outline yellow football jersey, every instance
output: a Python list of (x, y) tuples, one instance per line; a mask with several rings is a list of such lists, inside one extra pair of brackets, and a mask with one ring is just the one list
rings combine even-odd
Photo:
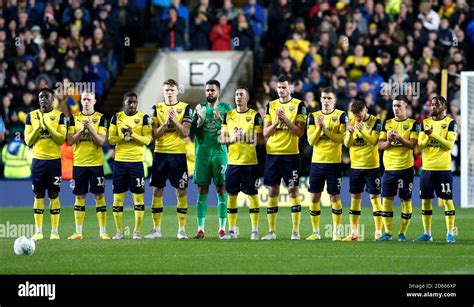
[(379, 159), (378, 140), (382, 126), (381, 122), (373, 115), (369, 115), (368, 119), (363, 122), (363, 131), (370, 137), (374, 139), (374, 144), (371, 144), (356, 127), (357, 125), (355, 118), (350, 119), (349, 122), (354, 125), (354, 133), (345, 132), (349, 135), (349, 141), (345, 141), (345, 145), (351, 149), (349, 150), (351, 163), (351, 168), (356, 169), (369, 169), (378, 168), (380, 164)]
[[(385, 170), (393, 171), (398, 170), (404, 170), (413, 167), (414, 163), (413, 150), (405, 146), (399, 141), (395, 140), (390, 143), (390, 147), (384, 150), (383, 159)], [(387, 132), (391, 130), (397, 131), (400, 136), (407, 140), (412, 139), (418, 139), (419, 125), (416, 120), (408, 118), (399, 122), (394, 118), (386, 121), (382, 128), (379, 140), (387, 140)]]
[(33, 152), (33, 157), (37, 159), (47, 160), (58, 159), (61, 157), (60, 150), (61, 145), (66, 141), (67, 125), (67, 121), (65, 115), (61, 112), (55, 109), (47, 113), (42, 114), (40, 110), (38, 109), (30, 112), (27, 116), (25, 130), (25, 137), (28, 138), (40, 125), (41, 118), (44, 117), (44, 121), (61, 135), (62, 141), (60, 144), (54, 141), (52, 136), (46, 128), (40, 130), (39, 135), (35, 142), (32, 144)]
[[(79, 140), (74, 145), (74, 158), (73, 160), (74, 166), (80, 166), (84, 167), (91, 166), (103, 166), (103, 153), (102, 146), (98, 146), (93, 140), (90, 132), (87, 130), (81, 135)], [(71, 117), (68, 129), (68, 134), (75, 134), (83, 128), (82, 121), (90, 120), (93, 128), (97, 134), (106, 135), (107, 131), (107, 123), (104, 115), (98, 112), (94, 112), (93, 114), (87, 116), (82, 113), (75, 114)]]
[[(315, 132), (319, 127), (317, 124), (317, 119), (320, 115), (324, 115), (324, 122), (327, 132), (321, 132), (318, 140), (313, 146), (312, 163), (341, 163), (342, 159), (342, 151), (343, 137), (346, 127), (346, 116), (345, 112), (337, 109), (336, 108), (333, 112), (326, 114), (321, 111), (314, 112), (309, 115), (307, 124), (308, 136)], [(340, 139), (339, 143), (329, 137), (328, 134), (337, 135)]]
[[(170, 123), (165, 130), (164, 135), (159, 138), (155, 141), (155, 152), (161, 153), (184, 154), (186, 153), (186, 144), (184, 138), (180, 137), (177, 132), (174, 125)], [(157, 123), (161, 126), (166, 120), (168, 116), (168, 111), (170, 108), (174, 109), (178, 121), (182, 124), (187, 123), (191, 125), (192, 121), (192, 111), (189, 105), (184, 102), (178, 102), (173, 105), (166, 105), (163, 101), (153, 106), (153, 122)]]
[[(115, 153), (115, 160), (122, 162), (143, 162), (144, 158), (145, 145), (151, 141), (152, 128), (151, 125), (151, 120), (148, 115), (141, 112), (138, 112), (131, 116), (126, 115), (124, 112), (119, 112), (112, 117), (109, 129), (109, 143), (112, 145), (116, 144)], [(133, 129), (133, 134), (144, 137), (145, 141), (146, 142), (142, 143), (134, 139), (125, 142), (124, 133), (120, 130), (123, 128), (127, 128), (128, 125)]]
[(260, 114), (256, 111), (252, 109), (249, 109), (245, 112), (239, 113), (235, 108), (225, 114), (223, 123), (221, 129), (228, 133), (229, 137), (233, 137), (239, 130), (241, 134), (243, 134), (245, 139), (249, 141), (253, 140), (253, 143), (237, 142), (229, 145), (228, 154), (228, 165), (254, 165), (258, 164), (256, 149), (257, 135), (262, 133), (262, 120)]
[[(293, 133), (289, 131), (288, 127), (283, 123), (280, 123), (272, 135), (267, 139), (266, 148), (267, 154), (278, 155), (299, 154), (299, 149), (298, 145), (299, 137)], [(286, 115), (292, 123), (301, 122), (306, 123), (307, 111), (304, 102), (293, 97), (291, 100), (285, 103), (281, 103), (278, 99), (269, 102), (266, 109), (266, 113), (264, 118), (264, 122), (274, 123), (278, 121), (277, 110), (283, 108)]]
[[(422, 149), (422, 170), (451, 170), (451, 150), (443, 147), (434, 137), (430, 136), (426, 147)], [(426, 135), (423, 130), (428, 129), (433, 126), (433, 133), (453, 143), (454, 143), (457, 137), (457, 124), (452, 118), (446, 117), (441, 120), (435, 120), (431, 117), (424, 119), (423, 128), (419, 136), (419, 143), (424, 135), (426, 139)]]

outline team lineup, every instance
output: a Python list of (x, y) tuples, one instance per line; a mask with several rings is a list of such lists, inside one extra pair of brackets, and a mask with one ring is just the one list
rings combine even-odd
[[(395, 117), (382, 123), (376, 116), (369, 114), (364, 101), (354, 100), (346, 112), (336, 109), (336, 94), (329, 88), (321, 89), (321, 110), (308, 114), (304, 102), (292, 97), (292, 81), (286, 76), (279, 76), (277, 85), (278, 99), (268, 102), (264, 116), (249, 106), (250, 94), (247, 88), (238, 86), (235, 92), (235, 108), (219, 100), (221, 83), (211, 79), (205, 85), (206, 101), (198, 104), (193, 111), (189, 104), (178, 100), (178, 83), (170, 78), (163, 83), (164, 101), (154, 105), (151, 116), (137, 111), (138, 97), (133, 91), (123, 94), (122, 110), (112, 116), (109, 125), (104, 115), (94, 110), (95, 94), (88, 91), (81, 93), (82, 112), (68, 118), (53, 107), (54, 91), (48, 88), (40, 90), (38, 97), (40, 108), (29, 113), (26, 118), (25, 143), (33, 148), (32, 181), (34, 200), (35, 241), (43, 239), (43, 220), (47, 195), (51, 218), (50, 239), (59, 239), (61, 166), (60, 146), (65, 142), (74, 146), (73, 179), (71, 185), (75, 196), (74, 211), (76, 230), (68, 239), (79, 240), (83, 238), (86, 193), (94, 194), (100, 239), (124, 239), (123, 210), (126, 191), (132, 192), (135, 220), (133, 239), (158, 239), (162, 237), (163, 194), (167, 179), (176, 192), (177, 199), (178, 239), (189, 239), (186, 232), (188, 172), (186, 154), (186, 137), (194, 134), (195, 152), (195, 165), (193, 180), (198, 187), (196, 210), (198, 229), (194, 239), (204, 239), (210, 183), (214, 183), (217, 195), (218, 237), (224, 240), (237, 239), (238, 193), (246, 193), (251, 225), (251, 240), (276, 240), (277, 234), (278, 200), (282, 178), (290, 197), (292, 227), (290, 240), (300, 240), (301, 202), (299, 191), (300, 160), (298, 142), (305, 133), (313, 151), (309, 180), (309, 212), (312, 232), (305, 240), (320, 240), (321, 195), (325, 186), (330, 197), (333, 227), (332, 241), (360, 241), (359, 225), (364, 191), (368, 193), (373, 211), (375, 241), (389, 241), (393, 239), (393, 204), (395, 196), (399, 196), (401, 204), (401, 221), (397, 239), (402, 242), (407, 240), (407, 233), (412, 215), (412, 200), (414, 173), (414, 151), (421, 150), (423, 163), (420, 181), (421, 215), (424, 231), (414, 242), (431, 241), (432, 201), (436, 195), (443, 203), (447, 230), (445, 242), (454, 243), (455, 209), (452, 198), (451, 150), (457, 138), (457, 126), (454, 120), (446, 116), (447, 100), (439, 95), (431, 100), (431, 114), (421, 124), (407, 116), (408, 99), (404, 96), (395, 97), (392, 104)], [(112, 207), (116, 233), (111, 237), (106, 230), (107, 208), (104, 196), (105, 184), (102, 147), (105, 141), (115, 146), (115, 157), (112, 177), (113, 201)], [(155, 146), (150, 184), (153, 188), (151, 210), (153, 225), (151, 233), (141, 236), (145, 210), (145, 179), (143, 161), (145, 147), (153, 141)], [(342, 161), (342, 146), (348, 147), (351, 161), (349, 191), (351, 195), (349, 218), (352, 233), (343, 237), (342, 227), (343, 205), (341, 201)], [(263, 182), (269, 189), (267, 212), (268, 232), (260, 238), (260, 205), (258, 195), (259, 178), (256, 145), (266, 145), (266, 159)], [(384, 172), (381, 176), (379, 151), (383, 152)]]

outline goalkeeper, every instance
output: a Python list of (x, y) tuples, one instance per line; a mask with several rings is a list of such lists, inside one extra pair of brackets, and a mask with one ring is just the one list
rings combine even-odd
[(217, 207), (219, 222), (218, 236), (222, 238), (225, 234), (225, 228), (227, 217), (227, 195), (225, 189), (225, 175), (227, 164), (227, 146), (219, 143), (221, 126), (223, 121), (224, 116), (228, 111), (233, 110), (231, 106), (223, 102), (219, 102), (220, 88), (220, 83), (216, 80), (209, 80), (206, 84), (206, 102), (197, 105), (193, 116), (192, 131), (195, 135), (195, 166), (193, 178), (194, 183), (198, 185), (198, 195), (196, 204), (198, 231), (195, 239), (203, 239), (205, 235), (205, 222), (207, 210), (207, 203), (209, 188), (212, 178), (216, 187), (217, 196), (218, 200)]

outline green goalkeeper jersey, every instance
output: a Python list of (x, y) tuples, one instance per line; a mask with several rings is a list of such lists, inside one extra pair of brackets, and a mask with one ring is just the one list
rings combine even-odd
[[(234, 108), (225, 102), (218, 102), (216, 106), (216, 112), (214, 109), (208, 102), (200, 103), (201, 108), (205, 108), (205, 120), (199, 128), (197, 127), (198, 121), (198, 115), (196, 109), (193, 116), (192, 129), (195, 134), (195, 153), (196, 157), (223, 155), (227, 156), (227, 146), (219, 143), (221, 127), (224, 116), (227, 112)], [(221, 119), (217, 121), (216, 117)]]

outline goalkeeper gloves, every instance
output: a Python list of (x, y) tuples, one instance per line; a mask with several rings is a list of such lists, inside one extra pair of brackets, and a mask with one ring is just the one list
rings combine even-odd
[(202, 126), (204, 123), (206, 115), (206, 111), (205, 107), (202, 107), (199, 103), (196, 107), (196, 113), (198, 117), (197, 122), (197, 126), (198, 128)]
[(222, 123), (221, 111), (216, 108), (215, 108), (213, 112), (214, 118), (219, 124), (223, 124)]

